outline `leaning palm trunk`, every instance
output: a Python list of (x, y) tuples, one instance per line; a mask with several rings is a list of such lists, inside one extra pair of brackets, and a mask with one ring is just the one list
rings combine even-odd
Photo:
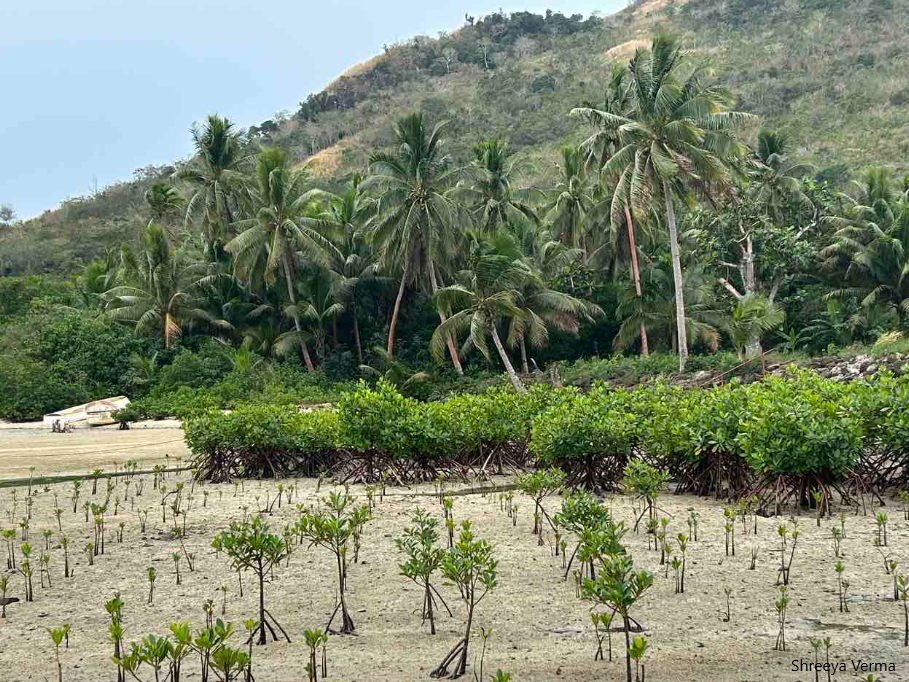
[(505, 367), (509, 379), (518, 393), (522, 395), (526, 394), (526, 389), (521, 382), (510, 361), (498, 334), (494, 324), (491, 328), (492, 337), (501, 359)]
[[(296, 312), (294, 312), (293, 318), (296, 332), (301, 336), (301, 346), (302, 352), (306, 366), (309, 372), (314, 372), (315, 369), (308, 351), (305, 339), (302, 339), (301, 328), (298, 316)], [(294, 309), (296, 311), (296, 297), (294, 291), (290, 265), (288, 258), (284, 256), (282, 261), (289, 298)]]
[(676, 322), (678, 342), (679, 366), (680, 371), (684, 371), (688, 356), (687, 332), (683, 293), (684, 284), (681, 265), (676, 218), (668, 182), (664, 181), (663, 190), (669, 227), (670, 245), (675, 292)]
[(351, 310), (353, 321), (353, 328), (358, 359), (360, 365), (364, 364), (363, 361), (363, 355), (359, 330), (356, 306), (355, 300), (351, 300)]
[(390, 359), (393, 359), (394, 347), (394, 340), (395, 330), (400, 310), (400, 307), (404, 292), (408, 273), (408, 264), (405, 264), (404, 270), (394, 306), (390, 323), (386, 351)]
[[(449, 352), (454, 366), (459, 375), (463, 375), (463, 370), (460, 361), (458, 351), (450, 334), (448, 334), (446, 340)], [(430, 274), (430, 280), (433, 297), (438, 292), (438, 286), (433, 263), (431, 260), (429, 264)], [(441, 323), (446, 323), (447, 317), (445, 313), (440, 307), (438, 311)]]
[[(624, 208), (627, 226), (632, 269), (632, 274), (635, 286), (636, 295), (640, 301), (642, 297), (642, 291), (640, 281), (640, 275), (637, 256), (632, 217), (626, 202)], [(648, 339), (645, 325), (642, 320), (640, 324), (641, 355), (645, 357), (649, 355)]]
[(522, 369), (524, 374), (526, 375), (530, 373), (527, 355), (526, 350), (526, 345), (525, 340), (523, 335), (519, 338), (520, 353), (521, 351)]

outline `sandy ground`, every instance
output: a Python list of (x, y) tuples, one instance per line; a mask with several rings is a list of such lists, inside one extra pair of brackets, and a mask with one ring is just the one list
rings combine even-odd
[(29, 477), (29, 467), (35, 466), (35, 475), (53, 475), (80, 474), (99, 468), (112, 471), (114, 461), (119, 465), (128, 460), (139, 462), (142, 469), (165, 461), (165, 454), (172, 459), (189, 455), (178, 421), (142, 422), (139, 427), (121, 432), (117, 426), (99, 427), (77, 427), (73, 433), (53, 433), (44, 425), (0, 425), (0, 480)]
[[(896, 673), (879, 673), (881, 682), (909, 681), (909, 650), (902, 647), (903, 608), (890, 599), (891, 581), (870, 542), (876, 530), (870, 516), (849, 516), (843, 546), (850, 588), (850, 614), (839, 614), (830, 528), (839, 521), (825, 520), (821, 529), (807, 516), (800, 521), (801, 537), (792, 570), (787, 652), (775, 652), (778, 543), (774, 520), (759, 519), (758, 535), (739, 536), (737, 557), (725, 557), (722, 506), (695, 498), (666, 495), (660, 505), (673, 516), (669, 534), (687, 531), (685, 521), (691, 508), (701, 513), (699, 541), (690, 545), (686, 594), (675, 595), (673, 577), (665, 578), (657, 552), (647, 550), (646, 536), (630, 533), (625, 540), (639, 567), (657, 572), (655, 584), (632, 614), (644, 625), (651, 648), (646, 656), (648, 681), (760, 682), (814, 680), (814, 674), (792, 672), (792, 659), (811, 659), (809, 637), (833, 637), (832, 657), (848, 665), (833, 680), (866, 679), (852, 668), (852, 659), (896, 664)], [(33, 546), (43, 545), (41, 530), (53, 529), (52, 587), (42, 589), (35, 575), (35, 602), (11, 604), (6, 621), (0, 620), (0, 681), (9, 682), (57, 679), (47, 627), (71, 624), (71, 647), (62, 654), (68, 682), (101, 682), (115, 679), (103, 602), (121, 592), (127, 642), (149, 633), (166, 634), (171, 621), (205, 622), (201, 605), (210, 598), (220, 605), (220, 585), (229, 586), (227, 617), (238, 625), (256, 614), (256, 593), (251, 575), (245, 576), (245, 597), (239, 598), (236, 574), (209, 549), (213, 535), (243, 515), (242, 506), (258, 510), (275, 488), (274, 482), (248, 482), (240, 495), (232, 485), (208, 486), (207, 508), (197, 487), (188, 520), (188, 549), (197, 555), (194, 573), (183, 564), (183, 585), (176, 586), (171, 554), (180, 548), (161, 519), (160, 496), (147, 481), (144, 496), (130, 502), (108, 525), (126, 522), (124, 544), (109, 538), (106, 552), (90, 568), (82, 551), (92, 531), (81, 512), (63, 514), (63, 532), (69, 537), (76, 577), (65, 579), (51, 492), (38, 492), (31, 529)], [(476, 534), (493, 542), (499, 562), (499, 587), (477, 608), (474, 645), (479, 642), (480, 627), (493, 629), (486, 659), (486, 673), (502, 667), (515, 681), (624, 680), (620, 634), (612, 635), (617, 656), (613, 662), (594, 662), (596, 643), (589, 617), (591, 605), (576, 598), (574, 584), (562, 581), (561, 561), (531, 535), (530, 501), (521, 499), (517, 528), (501, 511), (494, 495), (455, 497), (454, 516), (473, 521)], [(455, 615), (441, 617), (434, 638), (420, 623), (421, 592), (398, 573), (400, 556), (393, 543), (418, 505), (441, 515), (435, 498), (413, 496), (417, 489), (391, 489), (365, 532), (360, 563), (350, 568), (348, 599), (357, 628), (357, 636), (333, 636), (329, 642), (329, 682), (407, 682), (425, 679), (460, 636), (465, 614), (452, 587), (441, 588)], [(301, 639), (304, 628), (324, 627), (335, 601), (335, 574), (330, 554), (318, 548), (298, 547), (287, 566), (280, 567), (266, 589), (266, 605), (294, 640), (255, 648), (255, 679), (265, 682), (305, 679), (306, 648)], [(903, 570), (909, 569), (909, 524), (895, 508), (890, 509), (891, 550)], [(296, 517), (295, 503), (316, 504), (315, 481), (299, 480), (297, 499), (267, 517), (277, 532)], [(11, 491), (0, 489), (0, 528), (10, 527)], [(145, 569), (153, 565), (158, 570), (155, 603), (148, 607)], [(615, 515), (632, 524), (631, 499), (615, 498)], [(150, 509), (148, 531), (142, 536), (134, 507)], [(184, 664), (184, 680), (200, 679), (196, 660)], [(22, 576), (11, 573), (11, 595), (23, 597)], [(731, 622), (724, 622), (726, 586), (732, 589)], [(751, 544), (759, 546), (757, 570), (748, 570)], [(469, 679), (481, 647), (472, 646)], [(69, 483), (57, 487), (64, 508)], [(114, 495), (124, 493), (121, 478)], [(16, 518), (22, 514), (22, 488)]]

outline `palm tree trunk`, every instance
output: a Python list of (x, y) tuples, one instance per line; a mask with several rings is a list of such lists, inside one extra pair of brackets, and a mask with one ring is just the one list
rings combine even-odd
[[(291, 273), (289, 258), (285, 255), (282, 259), (282, 263), (284, 271), (288, 294), (291, 303), (296, 309), (296, 300)], [(301, 349), (308, 372), (314, 372), (315, 370), (307, 348), (306, 339), (301, 339)], [(296, 331), (302, 336), (302, 332), (297, 313), (294, 313), (293, 318)]]
[[(453, 364), (458, 374), (463, 376), (463, 370), (460, 361), (458, 351), (450, 334), (448, 334), (446, 341)], [(430, 276), (430, 280), (433, 297), (437, 293), (438, 289), (437, 281), (433, 262), (430, 260), (429, 264)], [(440, 320), (443, 324), (446, 321), (447, 317), (444, 311), (441, 309), (438, 310)]]
[(514, 369), (503, 346), (496, 329), (495, 324), (493, 324), (491, 330), (494, 343), (499, 353), (501, 359), (504, 365), (509, 379), (518, 393), (522, 395), (526, 394), (526, 389), (521, 382)]
[(679, 364), (680, 371), (684, 371), (688, 356), (687, 329), (683, 293), (684, 284), (681, 265), (676, 218), (673, 205), (671, 192), (668, 181), (663, 181), (663, 191), (667, 216), (669, 227), (670, 245), (675, 291), (676, 320), (677, 326)]
[[(636, 294), (639, 300), (642, 298), (642, 291), (640, 281), (640, 276), (634, 234), (634, 230), (632, 217), (628, 206), (626, 202), (624, 208), (628, 233), (632, 270)], [(641, 355), (646, 358), (649, 354), (648, 340), (645, 324), (641, 322), (640, 327), (641, 349)]]
[(530, 374), (526, 350), (525, 338), (524, 340), (523, 334), (520, 339), (520, 347), (522, 363), (522, 369), (524, 374)]
[(351, 309), (353, 320), (353, 329), (355, 338), (355, 342), (358, 358), (358, 362), (361, 366), (363, 363), (363, 357), (358, 322), (356, 304), (353, 299), (351, 302)]
[(390, 323), (386, 350), (390, 360), (393, 358), (394, 346), (394, 336), (402, 298), (404, 293), (408, 271), (409, 263), (405, 265), (394, 306)]

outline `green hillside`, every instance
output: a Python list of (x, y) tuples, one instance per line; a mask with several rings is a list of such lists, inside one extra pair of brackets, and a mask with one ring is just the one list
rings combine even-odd
[[(909, 85), (905, 81), (909, 59), (905, 38), (909, 24), (909, 4), (886, 0), (648, 0), (609, 17), (518, 14), (491, 14), (438, 39), (419, 36), (401, 44), (388, 45), (383, 54), (351, 69), (321, 91), (303, 100), (297, 111), (281, 114), (248, 129), (247, 142), (277, 144), (289, 150), (296, 164), (309, 161), (312, 177), (330, 186), (365, 168), (370, 152), (391, 145), (393, 121), (418, 108), (432, 120), (451, 119), (446, 135), (446, 151), (464, 162), (477, 139), (500, 138), (527, 160), (528, 180), (540, 186), (552, 185), (559, 146), (582, 139), (584, 127), (566, 112), (586, 100), (599, 101), (612, 62), (624, 62), (658, 30), (669, 30), (682, 38), (686, 46), (710, 59), (719, 79), (741, 99), (737, 108), (760, 115), (764, 126), (785, 131), (794, 145), (794, 156), (814, 164), (822, 177), (840, 185), (868, 164), (882, 164), (899, 171), (909, 168)], [(0, 275), (73, 272), (108, 248), (134, 239), (145, 226), (143, 192), (156, 179), (169, 175), (173, 168), (148, 167), (130, 179), (86, 197), (69, 200), (38, 218), (0, 232)]]

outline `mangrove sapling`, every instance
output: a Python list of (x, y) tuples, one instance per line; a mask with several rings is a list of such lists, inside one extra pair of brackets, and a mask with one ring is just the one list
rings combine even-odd
[(174, 643), (168, 643), (167, 652), (168, 666), (169, 670), (168, 675), (168, 682), (180, 682), (182, 665), (183, 661), (193, 652), (193, 643), (191, 630), (189, 624), (182, 622), (171, 623), (170, 630), (174, 638)]
[(430, 635), (436, 635), (435, 620), (436, 597), (442, 602), (451, 617), (451, 612), (441, 595), (431, 583), (432, 574), (440, 568), (446, 552), (443, 548), (435, 546), (439, 539), (439, 534), (437, 530), (438, 520), (421, 509), (417, 509), (412, 516), (413, 525), (404, 529), (403, 536), (395, 540), (397, 547), (406, 553), (407, 559), (400, 566), (403, 575), (410, 579), (420, 587), (423, 593), (422, 625), (428, 620), (430, 624)]
[(728, 587), (724, 587), (724, 591), (726, 602), (726, 615), (723, 622), (731, 622), (731, 597), (732, 589)]
[(281, 537), (270, 533), (268, 525), (257, 515), (248, 523), (231, 522), (230, 529), (219, 534), (216, 539), (217, 546), (221, 548), (231, 560), (234, 570), (252, 570), (258, 578), (259, 586), (259, 622), (257, 626), (259, 646), (267, 643), (266, 629), (270, 632), (275, 642), (278, 638), (272, 624), (278, 628), (289, 642), (290, 638), (278, 622), (265, 608), (264, 590), (265, 576), (286, 557), (287, 547)]
[(897, 575), (898, 561), (890, 561), (890, 572), (893, 578), (893, 597), (894, 601), (898, 601), (899, 597), (898, 582)]
[(19, 569), (25, 580), (25, 601), (29, 602), (33, 601), (33, 597), (32, 576), (33, 572), (31, 566), (30, 557), (31, 549), (28, 543), (24, 543), (20, 549), (23, 558), (20, 562)]
[(0, 574), (0, 618), (6, 619), (7, 596), (6, 597), (9, 586), (9, 577), (5, 574)]
[(45, 551), (50, 551), (50, 538), (52, 535), (52, 531), (49, 529), (45, 529), (41, 532), (44, 539), (44, 547)]
[(812, 648), (813, 652), (814, 660), (815, 682), (819, 682), (819, 672), (820, 668), (818, 662), (819, 652), (822, 645), (822, 640), (815, 638), (810, 638), (810, 644)]
[(49, 568), (51, 556), (48, 552), (41, 552), (39, 558), (39, 565), (41, 584), (42, 589), (46, 586), (43, 584), (46, 576), (48, 587), (52, 587), (52, 583)]
[(543, 503), (546, 498), (558, 493), (564, 488), (566, 475), (563, 471), (557, 468), (539, 469), (532, 473), (520, 476), (516, 481), (520, 491), (532, 499), (534, 503), (534, 525), (532, 534), (541, 536), (543, 531), (542, 521), (545, 517), (549, 524), (554, 529), (552, 520), (544, 508)]
[(228, 589), (226, 585), (222, 584), (219, 588), (222, 594), (221, 614), (222, 616), (226, 615), (227, 605), (227, 595)]
[(699, 515), (697, 512), (691, 511), (688, 520), (689, 534), (692, 539), (695, 543), (698, 539), (698, 535)]
[(513, 527), (517, 527), (519, 505), (516, 502), (512, 507), (512, 522)]
[[(598, 644), (597, 652), (595, 654), (594, 660), (604, 660), (603, 648), (602, 647), (603, 639), (606, 638), (608, 642), (608, 662), (612, 662), (611, 624), (614, 616), (614, 612), (604, 612), (599, 614), (595, 613), (591, 613), (591, 619), (593, 623)], [(599, 628), (602, 624), (602, 630)]]
[(726, 537), (726, 556), (730, 556), (730, 548), (731, 550), (731, 556), (735, 557), (735, 513), (734, 509), (730, 507), (726, 507), (723, 512), (726, 519), (724, 526)]
[[(630, 636), (631, 624), (630, 609), (653, 583), (653, 575), (646, 571), (633, 572), (633, 558), (624, 554), (603, 554), (598, 557), (601, 564), (599, 574), (595, 580), (585, 579), (582, 588), (583, 597), (609, 607), (622, 618), (626, 649), (626, 682), (632, 682), (631, 667), (631, 658), (632, 646)], [(618, 528), (624, 525), (618, 523)]]
[(72, 572), (70, 571), (68, 553), (68, 546), (69, 544), (68, 539), (65, 535), (60, 538), (60, 545), (63, 550), (64, 554), (64, 578), (68, 578), (72, 576)]
[(149, 567), (146, 572), (146, 576), (149, 583), (149, 590), (147, 604), (152, 606), (154, 595), (154, 588), (157, 575), (155, 568)]
[(909, 579), (905, 576), (900, 576), (897, 581), (898, 597), (902, 603), (904, 611), (904, 647), (909, 647)]
[(658, 527), (659, 523), (657, 519), (648, 519), (646, 525), (645, 534), (647, 537), (649, 551), (651, 548), (651, 544), (654, 551), (657, 549), (659, 544), (658, 539)]
[(554, 517), (555, 524), (576, 536), (577, 544), (566, 565), (563, 579), (567, 581), (573, 562), (579, 551), (583, 542), (583, 538), (592, 532), (611, 523), (611, 516), (607, 508), (593, 495), (589, 491), (579, 490), (563, 499), (561, 510)]
[(639, 500), (643, 502), (643, 508), (636, 520), (634, 529), (636, 533), (643, 514), (648, 513), (648, 519), (655, 519), (656, 501), (660, 493), (669, 481), (669, 474), (653, 467), (641, 459), (637, 458), (628, 462), (624, 469), (621, 484), (624, 490), (633, 496), (633, 500)]
[(54, 509), (54, 514), (56, 518), (58, 525), (58, 532), (62, 532), (62, 519), (63, 509), (58, 507)]
[(305, 512), (300, 518), (297, 525), (298, 533), (310, 541), (310, 546), (317, 545), (329, 550), (335, 555), (338, 577), (339, 601), (325, 628), (326, 632), (333, 633), (331, 626), (335, 616), (340, 608), (342, 619), (341, 634), (352, 634), (355, 630), (355, 626), (349, 614), (346, 599), (346, 590), (348, 566), (348, 542), (370, 518), (366, 504), (359, 508), (354, 507), (355, 499), (346, 490), (342, 493), (332, 492), (324, 502), (328, 509)]
[(828, 637), (823, 639), (823, 644), (825, 648), (826, 665), (828, 682), (830, 682), (831, 678), (830, 657), (829, 651), (832, 646), (832, 639)]
[(687, 561), (687, 541), (688, 539), (686, 535), (680, 533), (677, 537), (680, 552), (682, 556), (681, 563), (681, 571), (680, 584), (678, 592), (683, 594), (685, 591), (685, 584)]
[(842, 531), (836, 527), (832, 527), (831, 530), (833, 540), (834, 548), (835, 558), (841, 557), (840, 550), (842, 539)]
[(110, 637), (114, 650), (113, 659), (117, 664), (117, 682), (125, 682), (125, 668), (121, 662), (121, 658), (123, 651), (123, 638), (124, 634), (122, 624), (122, 614), (124, 603), (120, 598), (117, 592), (114, 597), (103, 605), (110, 618), (111, 622), (109, 627)]
[(671, 562), (671, 565), (674, 571), (675, 577), (675, 593), (678, 594), (681, 592), (680, 585), (680, 571), (682, 563), (678, 557), (674, 557)]
[[(318, 675), (320, 667), (323, 678), (327, 675), (327, 661), (324, 654), (328, 638), (328, 634), (323, 632), (321, 629), (311, 630), (304, 630), (304, 638), (309, 650), (309, 661), (305, 668), (308, 675), (308, 682), (318, 682)], [(320, 666), (317, 665), (317, 651), (320, 645), (323, 647), (323, 658)]]
[(845, 565), (841, 559), (838, 559), (834, 567), (837, 575), (837, 586), (839, 602), (839, 612), (848, 612), (848, 605), (846, 604), (845, 593), (843, 583), (843, 574), (845, 569)]
[(86, 553), (89, 566), (93, 566), (94, 554), (95, 556), (94, 547), (94, 543), (90, 541), (90, 542), (86, 543), (84, 550)]
[(473, 671), (474, 682), (482, 682), (484, 675), (485, 656), (488, 642), (493, 632), (491, 628), (485, 628), (481, 627), (482, 646), (479, 666), (476, 665), (476, 657), (474, 661), (474, 673)]
[[(451, 650), (431, 673), (432, 678), (449, 677), (459, 677), (466, 672), (469, 643), (475, 609), (497, 585), (497, 561), (494, 557), (493, 547), (487, 540), (476, 538), (472, 532), (470, 522), (465, 520), (462, 524), (459, 539), (453, 548), (446, 553), (441, 565), (442, 574), (457, 587), (467, 610), (467, 619), (464, 636)], [(454, 668), (449, 675), (448, 669), (454, 662)]]
[(645, 667), (643, 662), (643, 658), (648, 646), (647, 641), (641, 636), (636, 636), (633, 641), (630, 650), (630, 656), (635, 662), (635, 682), (645, 682)]
[(879, 538), (872, 539), (872, 543), (876, 550), (878, 552), (882, 559), (885, 572), (888, 576), (890, 573), (890, 563), (892, 555), (888, 552), (884, 552), (881, 546)]
[(14, 528), (5, 530), (0, 533), (5, 541), (7, 549), (7, 569), (12, 570), (16, 570), (16, 556), (15, 552), (16, 532)]
[(876, 514), (875, 520), (877, 527), (877, 539), (880, 546), (885, 547), (888, 545), (888, 541), (887, 526), (889, 519), (888, 515), (882, 512)]
[(789, 600), (787, 594), (788, 587), (782, 584), (779, 588), (780, 595), (779, 598), (775, 603), (775, 607), (778, 615), (778, 621), (779, 629), (777, 638), (774, 646), (774, 650), (782, 651), (786, 651), (785, 629), (788, 604)]
[(91, 474), (92, 480), (92, 496), (95, 496), (97, 493), (97, 484), (100, 477), (104, 470), (98, 469), (94, 469)]
[(68, 639), (68, 635), (70, 628), (68, 624), (61, 627), (52, 629), (48, 628), (47, 631), (51, 639), (55, 649), (55, 656), (58, 673), (58, 682), (63, 682), (63, 668), (60, 656), (60, 648), (64, 641)]
[(175, 566), (176, 585), (181, 585), (182, 583), (180, 568), (180, 562), (182, 558), (181, 554), (178, 552), (174, 552), (171, 556)]

